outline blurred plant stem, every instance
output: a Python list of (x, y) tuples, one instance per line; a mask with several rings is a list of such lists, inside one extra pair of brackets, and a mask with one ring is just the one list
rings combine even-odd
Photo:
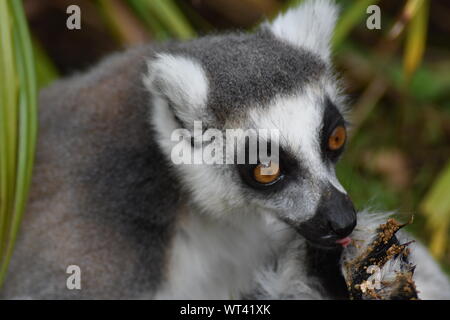
[(448, 245), (448, 235), (450, 223), (450, 160), (443, 171), (438, 176), (435, 182), (424, 199), (421, 205), (421, 208), (427, 219), (427, 227), (431, 234), (430, 248), (434, 256), (439, 259), (442, 258)]
[(98, 0), (101, 11), (107, 23), (113, 34), (119, 42), (125, 45), (132, 45), (144, 43), (149, 40), (150, 36), (144, 27), (128, 7), (122, 0)]
[(405, 81), (406, 85), (410, 80), (412, 75), (420, 64), (422, 60), (426, 44), (426, 40), (428, 20), (429, 4), (428, 0), (424, 0), (422, 1), (415, 1), (417, 14), (413, 15), (412, 21), (407, 33), (403, 65), (404, 69)]
[(37, 84), (38, 89), (45, 87), (59, 77), (59, 73), (57, 69), (44, 51), (40, 44), (35, 40), (33, 40), (33, 47), (35, 59)]
[(173, 0), (127, 0), (128, 3), (147, 25), (150, 31), (155, 34), (159, 38), (165, 38), (169, 35), (179, 39), (186, 39), (194, 37), (196, 33), (189, 22)]
[(335, 48), (340, 46), (351, 31), (357, 24), (364, 20), (367, 15), (366, 11), (368, 6), (376, 4), (380, 0), (360, 0), (355, 2), (349, 9), (342, 13), (342, 15), (338, 22), (336, 27), (334, 31), (333, 42), (333, 47)]
[(0, 274), (0, 285), (3, 283), (12, 253), (27, 199), (31, 178), (35, 149), (37, 129), (37, 93), (36, 78), (32, 45), (21, 1), (16, 0), (0, 1), (0, 33), (1, 37), (0, 56), (0, 102), (0, 153)]
[[(426, 9), (424, 6), (420, 5), (425, 0), (409, 0), (404, 7), (399, 17), (391, 28), (387, 35), (379, 42), (376, 50), (379, 54), (379, 57), (385, 69), (390, 62), (393, 56), (400, 44), (400, 38), (404, 30), (406, 25), (420, 13), (423, 15), (427, 15)], [(354, 106), (353, 121), (352, 135), (355, 135), (385, 93), (388, 87), (385, 81), (384, 71), (380, 70), (366, 88), (359, 99)], [(421, 30), (417, 27), (410, 32), (415, 32), (409, 39), (415, 38), (409, 42), (409, 46), (414, 46), (414, 48), (420, 51), (420, 48), (423, 44), (425, 38), (424, 34), (416, 36), (417, 32), (423, 32), (423, 26)], [(419, 64), (423, 54), (423, 50), (421, 54), (417, 54), (410, 57), (407, 51), (408, 61), (413, 59), (409, 71), (411, 76), (413, 72)], [(418, 19), (422, 22), (423, 17)]]

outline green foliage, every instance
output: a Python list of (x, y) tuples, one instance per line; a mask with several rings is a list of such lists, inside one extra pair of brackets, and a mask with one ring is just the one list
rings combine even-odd
[(35, 61), (37, 82), (38, 88), (42, 88), (46, 86), (59, 77), (58, 71), (41, 46), (37, 41), (33, 41), (33, 46)]
[(409, 80), (411, 76), (417, 68), (422, 60), (426, 44), (426, 40), (428, 19), (428, 9), (429, 5), (428, 1), (420, 1), (409, 1), (412, 2), (417, 2), (416, 6), (418, 7), (416, 13), (412, 18), (410, 27), (408, 29), (405, 48), (404, 61), (404, 73), (406, 80)]
[(166, 39), (170, 37), (173, 37), (181, 39), (187, 39), (192, 37), (196, 34), (184, 15), (180, 10), (173, 0), (126, 0), (139, 16), (147, 25), (152, 32), (160, 39)]
[(363, 22), (366, 17), (366, 10), (368, 6), (372, 5), (377, 4), (378, 0), (361, 0), (354, 2), (348, 6), (347, 10), (342, 13), (342, 16), (339, 20), (334, 33), (333, 42), (334, 47), (338, 47), (344, 40), (348, 35), (359, 23)]
[(0, 284), (3, 282), (19, 228), (21, 219), (25, 206), (31, 179), (37, 130), (36, 109), (37, 91), (33, 52), (21, 1), (17, 0), (0, 1), (0, 32), (1, 36), (0, 55), (0, 102), (0, 159)]
[(422, 203), (422, 210), (427, 216), (427, 226), (433, 234), (431, 245), (431, 250), (435, 256), (442, 258), (448, 245), (448, 229), (450, 226), (450, 160), (446, 167), (438, 177), (438, 178)]

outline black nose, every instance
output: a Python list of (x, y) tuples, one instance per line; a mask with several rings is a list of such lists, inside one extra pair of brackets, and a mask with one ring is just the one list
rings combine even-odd
[(335, 234), (341, 238), (347, 237), (353, 230), (355, 228), (356, 224), (356, 213), (354, 214), (355, 218), (345, 219), (349, 221), (336, 221), (334, 220), (330, 221), (330, 226), (332, 230)]
[(342, 238), (348, 236), (352, 232), (356, 225), (356, 212), (352, 202), (348, 196), (340, 192), (334, 187), (330, 187), (328, 194), (324, 197), (322, 205), (323, 205), (323, 214), (325, 214), (327, 220), (328, 220), (331, 231), (335, 233), (338, 237)]
[(330, 185), (324, 188), (319, 204), (313, 217), (297, 225), (297, 231), (313, 244), (324, 247), (336, 246), (336, 241), (344, 238), (350, 235), (357, 223), (356, 212), (352, 202), (348, 196), (338, 190), (334, 186)]

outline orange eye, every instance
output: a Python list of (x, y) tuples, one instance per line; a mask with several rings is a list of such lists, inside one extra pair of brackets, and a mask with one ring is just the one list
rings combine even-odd
[(328, 146), (330, 150), (337, 150), (341, 148), (344, 144), (346, 140), (346, 131), (345, 127), (341, 126), (337, 126), (333, 131), (329, 137), (328, 142)]
[(264, 164), (260, 164), (256, 166), (253, 172), (254, 178), (256, 181), (262, 184), (267, 184), (271, 183), (275, 181), (279, 178), (281, 173), (280, 170), (279, 165), (278, 163), (270, 162), (270, 163), (266, 165)]

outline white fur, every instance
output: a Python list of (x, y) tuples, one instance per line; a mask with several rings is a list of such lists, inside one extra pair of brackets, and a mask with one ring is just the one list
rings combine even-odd
[[(236, 186), (232, 184), (224, 182), (224, 178), (220, 173), (219, 166), (206, 164), (185, 164), (174, 167), (188, 192), (193, 196), (193, 202), (200, 204), (200, 210), (218, 216), (223, 216), (238, 205), (241, 200), (240, 192)], [(167, 161), (171, 163), (170, 155), (173, 147), (179, 142), (171, 141), (170, 137), (173, 131), (179, 128), (178, 124), (175, 120), (168, 106), (166, 101), (156, 96), (153, 101), (154, 103), (154, 110), (151, 116), (151, 122), (156, 130), (158, 142), (167, 156)], [(193, 153), (197, 153), (202, 152), (193, 148)], [(185, 144), (190, 144), (186, 140)]]
[(168, 54), (158, 54), (156, 58), (148, 62), (148, 72), (144, 79), (145, 86), (156, 96), (163, 97), (170, 100), (178, 117), (187, 123), (193, 123), (194, 120), (198, 120), (198, 116), (201, 115), (206, 102), (208, 91), (208, 80), (202, 66), (197, 62), (190, 58), (179, 56), (175, 56)]
[(414, 274), (414, 278), (420, 299), (446, 299), (450, 300), (450, 282), (448, 276), (442, 272), (440, 267), (429, 253), (426, 247), (419, 242), (417, 241), (410, 245), (411, 251), (410, 261), (416, 266)]
[[(144, 78), (144, 83), (153, 95), (153, 102), (154, 108), (149, 120), (156, 130), (158, 142), (167, 156), (167, 160), (171, 163), (170, 155), (177, 142), (171, 140), (172, 133), (180, 127), (169, 106), (169, 102), (173, 103), (178, 117), (184, 121), (187, 126), (194, 125), (194, 120), (202, 120), (205, 115), (204, 108), (208, 91), (208, 83), (203, 69), (197, 62), (183, 57), (176, 57), (169, 55), (159, 55), (156, 59), (149, 62), (149, 73)], [(176, 169), (183, 184), (191, 194), (195, 203), (200, 204), (200, 210), (219, 216), (223, 216), (236, 207), (241, 199), (240, 192), (235, 185), (224, 182), (218, 166), (206, 164), (192, 164), (190, 165), (177, 165)], [(194, 157), (201, 157), (202, 150), (193, 148)], [(189, 140), (183, 143), (190, 144)]]
[(302, 47), (310, 50), (321, 56), (325, 61), (329, 61), (329, 45), (338, 15), (338, 8), (332, 0), (307, 0), (298, 7), (290, 10), (279, 16), (269, 25), (270, 29), (277, 37), (286, 41), (296, 46)]
[(314, 212), (315, 205), (319, 200), (321, 193), (319, 182), (330, 183), (343, 193), (347, 193), (335, 176), (334, 168), (326, 164), (321, 157), (320, 143), (319, 138), (323, 123), (322, 124), (325, 103), (322, 98), (330, 94), (323, 87), (317, 86), (308, 86), (298, 95), (286, 97), (277, 97), (272, 103), (270, 109), (263, 112), (258, 108), (253, 109), (250, 113), (250, 120), (256, 128), (278, 129), (280, 133), (280, 143), (283, 148), (289, 150), (301, 159), (302, 163), (311, 173), (314, 181), (311, 185), (310, 212)]
[(278, 252), (273, 262), (263, 266), (256, 271), (254, 277), (254, 284), (255, 296), (251, 298), (264, 299), (306, 299), (311, 300), (326, 299), (327, 297), (317, 290), (318, 284), (314, 278), (308, 277), (304, 262), (305, 240), (297, 237), (291, 241), (288, 245)]
[(187, 212), (177, 227), (176, 233), (168, 263), (167, 281), (156, 295), (155, 299), (226, 299), (239, 298), (243, 293), (248, 292), (253, 284), (252, 282), (254, 271), (266, 264), (269, 254), (278, 250), (280, 246), (286, 243), (286, 226), (276, 221), (256, 216), (242, 216), (238, 224), (230, 224), (193, 212)]

